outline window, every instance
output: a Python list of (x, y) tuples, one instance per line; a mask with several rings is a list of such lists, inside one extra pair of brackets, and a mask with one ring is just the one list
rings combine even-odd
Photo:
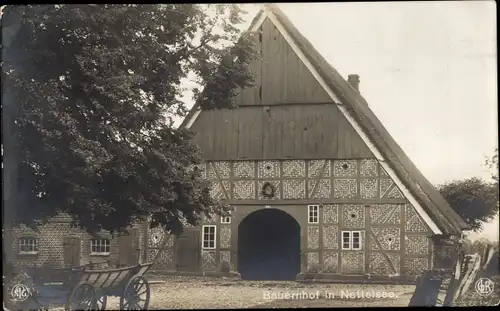
[(308, 208), (308, 223), (313, 224), (318, 224), (319, 222), (319, 205), (309, 205)]
[(110, 240), (108, 239), (92, 239), (91, 242), (91, 255), (109, 255), (110, 253)]
[(216, 226), (212, 225), (207, 225), (203, 226), (202, 247), (204, 249), (215, 249), (216, 247)]
[(359, 231), (342, 231), (342, 249), (345, 250), (360, 250), (362, 249), (361, 232)]
[(352, 247), (350, 247), (351, 236), (351, 232), (349, 231), (343, 231), (342, 234), (342, 249), (344, 250), (348, 250)]
[(228, 211), (226, 215), (227, 216), (221, 216), (220, 220), (221, 224), (230, 224), (231, 222), (231, 211)]
[(360, 250), (361, 248), (361, 233), (358, 231), (353, 231), (351, 235), (352, 239), (351, 248), (353, 250)]
[(19, 241), (19, 253), (22, 254), (37, 254), (38, 252), (38, 240), (34, 238), (21, 238)]
[(222, 216), (221, 219), (221, 224), (230, 224), (231, 222), (231, 216)]

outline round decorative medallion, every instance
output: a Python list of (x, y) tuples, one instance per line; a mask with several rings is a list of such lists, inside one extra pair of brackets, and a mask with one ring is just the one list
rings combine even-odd
[(265, 182), (262, 188), (262, 195), (267, 198), (273, 198), (275, 195), (275, 186), (268, 182)]
[(391, 234), (387, 234), (385, 238), (388, 244), (391, 244), (395, 242), (395, 240), (396, 240), (394, 235)]
[(162, 227), (155, 227), (155, 228), (149, 229), (148, 234), (149, 245), (152, 247), (156, 247), (163, 241), (165, 233)]

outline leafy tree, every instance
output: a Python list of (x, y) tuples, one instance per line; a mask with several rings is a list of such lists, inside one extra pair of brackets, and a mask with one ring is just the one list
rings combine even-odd
[(470, 178), (465, 180), (455, 181), (447, 183), (438, 187), (439, 190), (451, 206), (470, 226), (473, 231), (477, 231), (481, 230), (483, 224), (493, 219), (498, 214), (499, 202), (499, 196), (498, 183), (486, 182), (478, 178)]
[(243, 12), (237, 5), (158, 4), (154, 5), (42, 5), (8, 6), (3, 9), (2, 102), (4, 133), (2, 144), (4, 149), (5, 202), (4, 220), (14, 225), (21, 223), (32, 226), (62, 211), (73, 215), (76, 223), (90, 231), (102, 229), (113, 231), (121, 230), (133, 222), (151, 216), (153, 225), (161, 224), (174, 233), (181, 232), (183, 219), (194, 225), (200, 216), (227, 210), (227, 206), (212, 199), (209, 194), (209, 185), (192, 166), (201, 162), (199, 149), (192, 140), (194, 134), (173, 125), (172, 118), (185, 115), (186, 109), (180, 98), (182, 91), (181, 82), (191, 75), (204, 91), (196, 93), (204, 108), (231, 107), (235, 89), (253, 83), (247, 66), (256, 55), (251, 35), (240, 32), (238, 28)]

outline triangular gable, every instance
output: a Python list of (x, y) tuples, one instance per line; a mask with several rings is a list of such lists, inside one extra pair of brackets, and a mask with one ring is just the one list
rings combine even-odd
[[(434, 234), (450, 234), (461, 235), (461, 230), (469, 228), (463, 220), (451, 207), (440, 194), (415, 166), (395, 141), (371, 110), (362, 96), (355, 90), (347, 82), (316, 50), (307, 39), (303, 37), (283, 13), (283, 12), (274, 5), (267, 5), (255, 17), (250, 27), (250, 31), (256, 31), (266, 19), (270, 19), (304, 64), (330, 97), (354, 129), (378, 160), (383, 168), (396, 184)], [(200, 113), (199, 105), (195, 105), (181, 125), (189, 128)]]

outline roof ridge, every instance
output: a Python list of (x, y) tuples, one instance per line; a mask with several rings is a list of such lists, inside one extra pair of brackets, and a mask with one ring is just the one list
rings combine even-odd
[[(336, 95), (346, 102), (355, 114), (356, 119), (364, 129), (368, 132), (370, 140), (374, 140), (378, 148), (384, 147), (384, 158), (390, 161), (391, 167), (396, 167), (395, 171), (400, 178), (404, 180), (407, 185), (411, 185), (410, 189), (414, 196), (419, 197), (422, 204), (428, 207), (427, 210), (436, 217), (443, 218), (436, 214), (443, 213), (446, 217), (440, 221), (450, 221), (452, 226), (451, 231), (457, 232), (469, 228), (466, 223), (452, 208), (437, 190), (418, 169), (373, 112), (369, 106), (365, 98), (357, 91), (353, 89), (350, 85), (330, 63), (322, 56), (306, 37), (305, 38), (295, 26), (277, 5), (268, 5), (266, 6), (279, 21), (290, 35), (301, 50), (332, 89)], [(430, 205), (435, 207), (440, 211), (435, 211)], [(419, 192), (419, 188), (423, 190)]]

